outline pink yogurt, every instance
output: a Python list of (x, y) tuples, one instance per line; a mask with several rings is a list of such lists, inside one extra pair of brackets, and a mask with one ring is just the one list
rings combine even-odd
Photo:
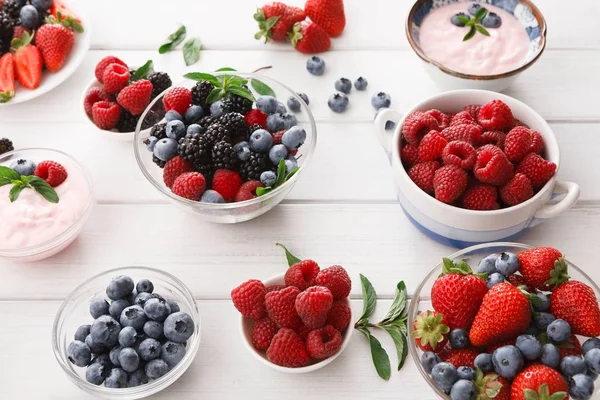
[(486, 28), (491, 36), (486, 36), (478, 32), (471, 40), (463, 41), (463, 37), (469, 32), (469, 27), (459, 27), (452, 24), (450, 20), (453, 15), (462, 12), (470, 16), (467, 11), (470, 2), (459, 2), (444, 6), (430, 11), (421, 24), (419, 35), (419, 43), (421, 48), (426, 55), (447, 68), (460, 73), (479, 75), (495, 75), (511, 71), (525, 64), (527, 54), (530, 48), (530, 42), (525, 29), (513, 15), (495, 6), (483, 3), (479, 3), (489, 11), (498, 14), (502, 20), (502, 24), (498, 29)]

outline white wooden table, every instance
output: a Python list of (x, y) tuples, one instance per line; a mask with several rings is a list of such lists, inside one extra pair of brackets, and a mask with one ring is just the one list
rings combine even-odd
[[(361, 309), (359, 271), (369, 277), (380, 295), (379, 315), (386, 312), (397, 281), (405, 279), (410, 293), (436, 261), (455, 250), (428, 240), (408, 222), (396, 201), (388, 162), (374, 135), (371, 94), (384, 90), (392, 95), (392, 107), (401, 111), (438, 90), (421, 69), (420, 61), (409, 48), (403, 33), (404, 18), (412, 0), (346, 0), (347, 30), (323, 56), (327, 64), (326, 75), (317, 78), (305, 72), (306, 57), (283, 45), (265, 45), (253, 39), (255, 2), (244, 0), (197, 1), (87, 0), (93, 24), (93, 46), (81, 68), (59, 88), (29, 103), (0, 109), (0, 136), (10, 136), (18, 147), (54, 147), (83, 160), (93, 175), (98, 205), (79, 239), (66, 251), (50, 259), (30, 264), (0, 263), (0, 399), (83, 399), (88, 397), (68, 380), (53, 357), (50, 340), (52, 321), (63, 298), (82, 281), (103, 270), (126, 265), (145, 265), (164, 269), (185, 281), (196, 295), (203, 320), (202, 344), (195, 360), (184, 376), (155, 398), (168, 399), (277, 399), (306, 397), (328, 399), (436, 399), (411, 360), (386, 383), (376, 376), (366, 341), (357, 333), (346, 351), (328, 367), (306, 375), (284, 375), (261, 365), (245, 350), (238, 327), (239, 315), (228, 298), (231, 289), (248, 278), (266, 278), (286, 269), (285, 258), (275, 242), (286, 243), (297, 255), (316, 259), (321, 265), (342, 264), (353, 276), (353, 306), (357, 312)], [(318, 144), (314, 161), (288, 198), (270, 213), (256, 220), (239, 225), (216, 225), (193, 219), (167, 203), (139, 172), (130, 143), (110, 142), (98, 136), (80, 111), (82, 90), (92, 78), (96, 61), (111, 53), (134, 65), (153, 59), (158, 69), (168, 71), (175, 81), (186, 71), (209, 71), (226, 66), (248, 71), (270, 64), (274, 67), (264, 73), (308, 94), (318, 125)], [(563, 0), (538, 0), (549, 26), (548, 48), (542, 58), (506, 92), (540, 111), (555, 131), (562, 151), (560, 178), (580, 183), (582, 196), (575, 208), (523, 235), (523, 243), (556, 246), (596, 280), (600, 281), (597, 252), (600, 223), (600, 175), (597, 162), (600, 145), (600, 26), (597, 22), (600, 5), (596, 0), (577, 0), (577, 8)], [(186, 69), (180, 51), (160, 56), (156, 48), (175, 27), (177, 22), (186, 24), (189, 36), (200, 36), (204, 46), (199, 64)], [(353, 79), (361, 75), (369, 80), (368, 92), (352, 92), (350, 109), (343, 115), (333, 114), (325, 104), (337, 77)], [(379, 334), (394, 364), (395, 352), (387, 335)]]

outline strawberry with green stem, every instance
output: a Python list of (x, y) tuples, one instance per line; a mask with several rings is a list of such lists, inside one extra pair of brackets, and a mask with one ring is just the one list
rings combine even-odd
[(600, 336), (600, 308), (594, 290), (589, 286), (579, 281), (572, 280), (559, 286), (553, 291), (552, 296), (550, 311), (557, 319), (559, 318), (568, 322), (571, 328), (573, 334), (589, 337), (593, 337)]
[(413, 331), (411, 334), (414, 339), (417, 346), (424, 351), (430, 351), (438, 353), (442, 350), (448, 341), (450, 330), (448, 326), (444, 324), (444, 316), (440, 313), (432, 311), (423, 311), (415, 318)]
[(554, 248), (550, 247), (537, 247), (516, 253), (520, 264), (520, 272), (529, 284), (540, 290), (549, 291), (554, 289), (569, 280), (568, 269), (568, 265), (561, 252)]
[(295, 23), (304, 20), (306, 16), (305, 12), (301, 8), (287, 5), (280, 2), (273, 2), (258, 9), (253, 18), (258, 22), (259, 30), (255, 35), (255, 39), (260, 40), (263, 36), (266, 43), (271, 40), (281, 42), (285, 42), (288, 38), (288, 34), (292, 29)]
[(535, 364), (526, 368), (517, 375), (512, 382), (510, 400), (563, 400), (568, 398), (568, 387), (567, 383), (560, 373), (553, 369), (544, 365)]
[(79, 22), (74, 18), (70, 16), (63, 16), (59, 11), (56, 17), (50, 16), (46, 19), (46, 23), (37, 30), (35, 43), (41, 54), (45, 66), (48, 71), (53, 72), (60, 70), (66, 61), (73, 48), (75, 41), (75, 37), (74, 32), (83, 33), (83, 28)]
[(34, 35), (31, 35), (25, 30), (20, 38), (15, 38), (10, 42), (13, 50), (15, 72), (16, 78), (21, 85), (29, 89), (34, 89), (40, 86), (42, 70), (42, 58), (39, 49), (32, 44), (32, 42)]

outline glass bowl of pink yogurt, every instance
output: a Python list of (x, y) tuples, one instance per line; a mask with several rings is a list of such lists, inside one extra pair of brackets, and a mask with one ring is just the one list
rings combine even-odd
[(426, 70), (435, 82), (444, 89), (479, 89), (502, 91), (512, 84), (519, 74), (533, 65), (543, 53), (546, 43), (546, 22), (538, 8), (529, 0), (457, 0), (451, 1), (417, 0), (409, 12), (405, 25), (407, 38), (411, 47), (424, 63)]
[(0, 248), (0, 258), (21, 261), (37, 261), (54, 255), (66, 248), (76, 239), (90, 215), (94, 206), (93, 185), (90, 175), (79, 162), (67, 154), (57, 150), (32, 148), (13, 151), (0, 156), (0, 166), (9, 167), (19, 160), (33, 161), (36, 165), (44, 161), (54, 161), (63, 166), (67, 172), (67, 178), (59, 185), (53, 188), (58, 198), (57, 202), (50, 202), (35, 189), (28, 187), (23, 189), (16, 200), (12, 202), (9, 195), (14, 184), (10, 183), (0, 187)]

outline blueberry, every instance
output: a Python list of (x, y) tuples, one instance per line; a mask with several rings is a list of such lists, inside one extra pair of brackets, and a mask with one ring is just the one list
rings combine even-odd
[(475, 368), (482, 370), (484, 373), (489, 372), (493, 372), (494, 368), (492, 360), (492, 355), (487, 353), (481, 353), (475, 358), (474, 363)]
[(277, 106), (275, 113), (282, 114), (282, 115), (287, 113), (287, 109), (285, 105), (281, 102), (278, 101)]
[(109, 358), (112, 364), (117, 367), (121, 367), (120, 362), (118, 357), (123, 347), (119, 346), (115, 346), (110, 350), (109, 354)]
[(185, 122), (188, 124), (192, 124), (196, 123), (200, 121), (204, 115), (203, 108), (197, 105), (191, 105), (187, 110), (185, 114)]
[(90, 349), (94, 354), (99, 354), (106, 350), (104, 345), (101, 345), (95, 342), (90, 333), (85, 339), (85, 343)]
[(290, 97), (287, 101), (287, 105), (290, 111), (294, 112), (298, 112), (301, 111), (301, 104), (299, 100), (295, 97), (291, 96)]
[(127, 326), (131, 326), (137, 330), (141, 330), (147, 319), (146, 315), (144, 311), (148, 303), (154, 299), (147, 300), (144, 308), (137, 305), (130, 306), (124, 309), (120, 317), (120, 322), (123, 327)]
[(432, 371), (431, 376), (435, 384), (440, 388), (445, 391), (450, 390), (454, 384), (458, 379), (458, 375), (456, 369), (452, 364), (445, 362), (440, 362), (433, 367)]
[(183, 121), (183, 117), (177, 111), (173, 110), (168, 110), (165, 115), (165, 119), (167, 123), (173, 121)]
[(256, 100), (256, 107), (261, 111), (266, 114), (273, 114), (277, 111), (278, 102), (276, 98), (272, 96), (259, 96)]
[[(106, 293), (110, 300), (118, 300), (127, 297), (134, 289), (134, 283), (132, 279), (127, 276), (121, 275), (113, 278), (109, 284), (106, 289)], [(157, 143), (157, 147), (160, 142)], [(163, 140), (168, 140), (167, 138)]]
[(166, 301), (160, 294), (156, 293), (153, 293), (151, 294), (152, 298), (156, 298), (162, 301)]
[(107, 372), (105, 366), (99, 363), (90, 364), (86, 370), (86, 380), (91, 383), (96, 385), (100, 385), (104, 382)]
[(92, 358), (91, 363), (90, 365), (96, 363), (100, 364), (104, 366), (106, 372), (110, 369), (111, 369), (113, 365), (111, 361), (110, 360), (109, 354), (106, 353), (95, 356), (96, 357)]
[(158, 138), (154, 136), (150, 136), (143, 141), (143, 142), (146, 146), (148, 151), (153, 152), (155, 146), (158, 141)]
[(534, 323), (532, 322), (529, 327), (528, 327), (524, 333), (527, 334), (536, 336), (538, 335), (540, 331)]
[(185, 345), (168, 341), (162, 345), (161, 358), (163, 360), (167, 363), (170, 368), (174, 367), (184, 358), (186, 351)]
[(211, 116), (215, 118), (218, 118), (224, 114), (225, 110), (225, 106), (223, 102), (224, 101), (219, 100), (211, 104), (210, 109)]
[(67, 353), (69, 361), (73, 364), (77, 366), (82, 367), (86, 366), (90, 363), (91, 359), (91, 350), (84, 342), (76, 340), (70, 343), (67, 349)]
[(92, 324), (90, 332), (91, 337), (94, 343), (107, 347), (116, 345), (118, 342), (118, 336), (122, 326), (112, 317), (108, 315), (103, 315), (96, 319)]
[(597, 380), (600, 375), (588, 369), (588, 372), (587, 370), (586, 375), (592, 379), (593, 381)]
[(145, 372), (148, 378), (153, 380), (161, 377), (165, 375), (169, 371), (169, 367), (166, 362), (161, 359), (154, 359), (147, 363), (145, 367)]
[(561, 343), (567, 340), (571, 337), (571, 328), (568, 322), (561, 319), (556, 319), (549, 324), (546, 331), (548, 337), (552, 342), (557, 343)]
[(464, 27), (465, 25), (465, 23), (461, 21), (460, 20), (458, 17), (470, 18), (465, 14), (466, 13), (460, 12), (451, 17), (451, 20), (450, 20), (453, 25), (460, 27)]
[(366, 90), (368, 83), (367, 79), (366, 79), (361, 76), (354, 82), (354, 86), (357, 90), (362, 91)]
[(283, 118), (283, 115), (278, 113), (274, 113), (276, 114), (272, 114), (267, 117), (267, 126), (268, 130), (272, 132), (276, 132), (285, 129), (285, 125), (286, 123)]
[(460, 329), (455, 329), (450, 332), (449, 337), (450, 343), (453, 349), (462, 349), (468, 347), (470, 344), (469, 340), (468, 333), (465, 329), (459, 328)]
[(167, 299), (166, 301), (169, 305), (172, 313), (175, 313), (180, 311), (180, 308), (176, 301), (171, 299)]
[(181, 312), (176, 312), (167, 317), (164, 323), (164, 333), (166, 338), (171, 341), (178, 343), (182, 343), (188, 340), (192, 335), (194, 333), (195, 327), (193, 320), (187, 313)]
[(112, 301), (109, 308), (109, 313), (112, 317), (116, 319), (120, 319), (121, 314), (124, 309), (131, 305), (131, 304), (128, 300), (124, 299), (123, 299)]
[(434, 366), (442, 361), (438, 355), (432, 352), (428, 351), (422, 353), (421, 356), (420, 360), (423, 367), (427, 373), (431, 374), (432, 371)]
[(223, 196), (219, 193), (213, 190), (208, 189), (204, 192), (201, 197), (200, 202), (217, 204), (221, 204), (225, 202)]
[(466, 366), (461, 366), (457, 368), (457, 372), (459, 379), (474, 380), (475, 380), (476, 376), (476, 372), (473, 368)]
[(345, 94), (339, 93), (335, 93), (329, 97), (328, 101), (328, 105), (331, 110), (337, 113), (341, 113), (345, 111), (349, 103), (349, 99)]
[(105, 387), (110, 388), (123, 388), (127, 387), (127, 373), (123, 369), (119, 368), (112, 368), (109, 373), (105, 380)]
[(579, 374), (572, 377), (569, 381), (569, 394), (572, 399), (577, 400), (586, 400), (591, 399), (594, 392), (594, 384), (593, 379), (586, 375), (582, 374)]
[(167, 137), (173, 139), (178, 140), (185, 136), (187, 132), (185, 125), (182, 121), (176, 120), (167, 123), (166, 128), (166, 133)]
[(468, 10), (469, 14), (473, 15), (474, 16), (481, 7), (482, 6), (476, 3), (472, 3), (474, 4), (469, 5)]
[(519, 261), (517, 257), (514, 253), (506, 252), (502, 252), (496, 260), (495, 266), (497, 271), (503, 275), (508, 276), (513, 274), (518, 271), (520, 265)]
[(171, 313), (170, 307), (167, 302), (163, 299), (154, 298), (147, 301), (144, 306), (144, 311), (149, 319), (161, 322)]
[(30, 5), (26, 5), (20, 10), (20, 14), (19, 16), (21, 20), (21, 24), (24, 28), (29, 29), (33, 29), (37, 28), (39, 21), (39, 17), (38, 10), (34, 6)]
[(600, 374), (600, 349), (591, 349), (585, 355), (584, 360), (589, 370), (596, 374)]
[(589, 338), (583, 343), (582, 348), (582, 352), (584, 356), (588, 353), (587, 352), (593, 349), (600, 349), (600, 339), (598, 338)]
[(154, 290), (154, 286), (152, 282), (147, 279), (143, 279), (139, 281), (138, 282), (136, 286), (136, 291), (139, 293), (145, 292), (148, 293), (152, 293)]
[(492, 355), (492, 363), (497, 374), (507, 379), (513, 379), (523, 367), (524, 363), (523, 356), (517, 347), (509, 345), (498, 348)]
[(306, 105), (309, 105), (309, 100), (308, 96), (304, 93), (297, 93), (298, 96), (303, 100)]
[(521, 352), (524, 358), (528, 360), (534, 360), (538, 359), (541, 355), (542, 349), (542, 345), (537, 339), (537, 338), (531, 335), (520, 335), (516, 341), (516, 346)]
[(91, 325), (87, 324), (78, 327), (74, 335), (74, 340), (77, 341), (85, 342), (86, 337), (90, 334)]
[(31, 3), (38, 11), (45, 11), (49, 9), (53, 4), (54, 0), (32, 0)]
[(555, 318), (552, 314), (544, 312), (539, 312), (541, 313), (534, 313), (533, 318), (535, 326), (541, 330), (546, 330), (549, 325), (555, 320)]
[(143, 292), (139, 292), (141, 293), (138, 293), (134, 300), (134, 301), (133, 305), (137, 305), (141, 307), (144, 307), (146, 301), (152, 298), (153, 298), (151, 293)]
[(22, 159), (21, 159), (14, 161), (9, 167), (18, 173), (23, 176), (28, 176), (33, 175), (35, 171), (36, 165), (33, 161)]
[(133, 372), (137, 370), (139, 366), (140, 362), (139, 357), (137, 353), (134, 349), (128, 347), (124, 348), (120, 351), (118, 356), (121, 368), (127, 372)]
[(276, 181), (276, 174), (272, 171), (263, 171), (260, 176), (260, 180), (264, 187), (272, 187), (275, 185)]
[(552, 368), (557, 369), (560, 364), (560, 353), (558, 347), (550, 343), (542, 345), (542, 350), (540, 358), (540, 361), (545, 365)]
[(482, 25), (487, 28), (498, 28), (502, 25), (502, 21), (499, 15), (493, 12), (488, 12), (481, 22)]
[(250, 157), (251, 154), (248, 142), (244, 141), (243, 141), (236, 144), (235, 144), (233, 148), (236, 153), (239, 160), (242, 161), (247, 161)]
[(342, 93), (349, 94), (351, 90), (352, 86), (352, 82), (349, 79), (342, 77), (335, 82), (334, 86), (337, 91)]
[(283, 129), (287, 130), (291, 128), (296, 125), (297, 125), (297, 118), (292, 114), (284, 114), (283, 113), (282, 118), (284, 122), (284, 127)]
[(477, 396), (477, 391), (474, 383), (468, 380), (461, 379), (454, 384), (451, 389), (450, 396), (452, 400), (475, 400)]
[(325, 62), (319, 57), (315, 56), (308, 58), (306, 65), (308, 72), (314, 75), (322, 75), (324, 72), (325, 66)]
[(562, 373), (568, 377), (571, 377), (578, 374), (583, 374), (586, 372), (587, 368), (586, 364), (582, 358), (578, 356), (570, 355), (572, 356), (567, 356), (563, 358), (560, 363), (560, 369)]
[(389, 108), (391, 104), (391, 97), (387, 94), (383, 92), (379, 92), (372, 96), (371, 102), (372, 106), (377, 110), (378, 110), (382, 108)]
[(130, 347), (134, 345), (137, 340), (137, 332), (133, 327), (129, 326), (127, 326), (122, 329), (119, 334), (118, 338), (120, 346), (125, 347)]
[(505, 281), (505, 279), (503, 275), (499, 273), (493, 273), (487, 276), (486, 282), (488, 289), (490, 289), (495, 285), (501, 283)]
[(143, 368), (141, 368), (130, 374), (128, 376), (127, 387), (133, 387), (140, 386), (144, 384), (148, 383), (148, 379), (145, 373)]
[(93, 318), (95, 319), (103, 315), (105, 315), (109, 314), (109, 306), (108, 302), (103, 299), (94, 299), (90, 302), (89, 309), (90, 313)]
[(163, 138), (156, 143), (154, 147), (153, 154), (159, 159), (166, 162), (177, 155), (177, 140), (170, 138)]
[(538, 301), (532, 302), (532, 305), (534, 309), (534, 311), (541, 312), (546, 312), (549, 310), (550, 306), (550, 299), (546, 294), (539, 292), (534, 295), (540, 300)]
[(286, 173), (288, 174), (298, 167), (297, 159), (296, 158), (292, 156), (289, 156), (284, 159), (284, 160), (286, 167)]
[(256, 152), (264, 153), (268, 152), (271, 147), (273, 142), (273, 138), (271, 134), (267, 131), (263, 129), (258, 129), (251, 134), (249, 140), (249, 145), (250, 149)]
[(481, 259), (478, 264), (477, 271), (479, 273), (485, 273), (489, 275), (498, 272), (496, 269), (495, 265), (496, 261), (500, 256), (501, 255), (493, 253)]
[(152, 321), (147, 321), (144, 325), (143, 330), (146, 335), (151, 338), (157, 339), (157, 340), (162, 338), (163, 334), (163, 324), (159, 322), (150, 320)]
[(192, 124), (187, 127), (186, 134), (190, 135), (203, 133), (204, 130), (203, 129), (200, 125), (196, 124)]
[(138, 353), (141, 358), (145, 361), (149, 361), (154, 359), (160, 356), (161, 348), (160, 342), (155, 339), (151, 338), (147, 338), (140, 343), (138, 349)]
[(292, 150), (297, 149), (305, 143), (306, 137), (306, 131), (302, 128), (298, 126), (293, 126), (284, 133), (282, 137), (282, 143), (287, 149)]

